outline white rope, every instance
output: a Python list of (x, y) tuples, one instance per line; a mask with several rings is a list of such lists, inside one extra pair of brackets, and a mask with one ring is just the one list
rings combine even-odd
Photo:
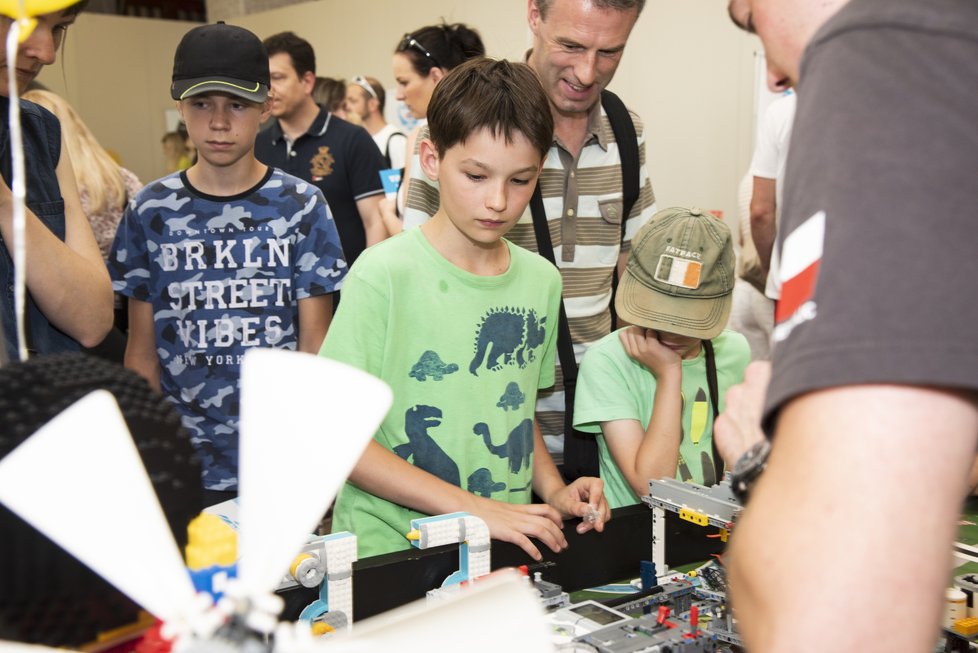
[(10, 104), (9, 113), (10, 136), (9, 141), (12, 161), (13, 233), (14, 292), (16, 333), (19, 361), (26, 361), (27, 355), (24, 314), (26, 297), (25, 200), (25, 175), (19, 104), (19, 95), (16, 76), (16, 65), (21, 27), (20, 21), (15, 19), (11, 22), (6, 45), (8, 88)]

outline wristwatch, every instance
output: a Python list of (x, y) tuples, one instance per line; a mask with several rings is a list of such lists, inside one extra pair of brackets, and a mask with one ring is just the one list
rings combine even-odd
[(766, 467), (771, 447), (769, 439), (765, 438), (752, 446), (739, 458), (731, 472), (731, 490), (741, 505), (745, 505), (754, 484)]

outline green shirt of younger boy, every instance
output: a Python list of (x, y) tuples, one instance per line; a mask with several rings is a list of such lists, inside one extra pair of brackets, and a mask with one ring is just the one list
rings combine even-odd
[[(343, 298), (320, 353), (373, 373), (392, 387), (395, 402), (337, 499), (332, 528), (356, 533), (360, 557), (408, 548), (409, 521), (419, 515), (466, 511), (485, 520), (493, 537), (516, 543), (537, 560), (541, 557), (530, 536), (557, 552), (569, 545), (560, 529), (564, 518), (590, 516), (577, 530), (601, 529), (610, 516), (599, 479), (581, 479), (565, 486), (546, 450), (534, 419), (536, 390), (554, 384), (556, 335), (561, 287), (559, 271), (546, 260), (503, 239), (525, 211), (552, 140), (553, 124), (539, 80), (526, 65), (478, 58), (459, 66), (438, 83), (429, 108), (431, 138), (420, 143), (420, 162), (425, 174), (441, 183), (440, 208), (429, 222), (367, 249), (352, 267), (343, 287)], [(547, 504), (529, 505), (532, 490)]]

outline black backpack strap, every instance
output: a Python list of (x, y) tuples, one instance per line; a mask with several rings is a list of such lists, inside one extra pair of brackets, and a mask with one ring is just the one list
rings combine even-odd
[(621, 99), (612, 92), (605, 90), (601, 95), (602, 105), (607, 115), (618, 147), (622, 168), (623, 200), (622, 233), (622, 240), (624, 238), (626, 220), (639, 197), (640, 190), (639, 181), (640, 162), (637, 135), (632, 118)]
[[(639, 196), (639, 173), (640, 163), (637, 136), (631, 116), (621, 99), (612, 92), (606, 90), (601, 93), (602, 106), (607, 114), (620, 155), (623, 191), (620, 242), (624, 242), (627, 219)], [(613, 330), (618, 327), (614, 301), (618, 284), (618, 273), (616, 265), (612, 279), (612, 300), (610, 306)]]
[[(720, 411), (718, 405), (719, 396), (718, 381), (714, 351), (711, 340), (704, 340), (703, 345), (705, 352), (708, 390), (709, 390), (711, 402), (713, 410), (713, 420), (714, 429)], [(723, 478), (724, 468), (723, 460), (719, 453), (716, 444), (715, 437), (711, 437), (713, 445), (713, 452), (714, 466), (716, 470), (716, 478), (718, 481)]]
[[(577, 374), (578, 370), (568, 321), (562, 299), (560, 304), (557, 337), (557, 352), (563, 377), (565, 405), (564, 420), (564, 452), (563, 473), (568, 482), (583, 476), (599, 476), (599, 456), (596, 438), (591, 434), (586, 434), (573, 428), (573, 416)], [(530, 206), (539, 254), (556, 266), (556, 260), (539, 184), (530, 200)]]
[[(561, 299), (557, 338), (557, 351), (564, 378), (565, 387), (576, 385), (577, 366), (569, 326), (564, 307), (563, 299)], [(531, 198), (530, 205), (533, 224), (539, 254), (556, 266), (555, 254), (550, 235), (549, 226), (543, 204), (542, 195), (538, 184)]]

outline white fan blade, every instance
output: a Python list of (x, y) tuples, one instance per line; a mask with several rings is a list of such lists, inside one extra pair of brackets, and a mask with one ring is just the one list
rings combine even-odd
[(240, 525), (238, 578), (246, 597), (271, 591), (288, 569), (295, 555), (316, 527), (388, 411), (393, 397), (387, 384), (356, 368), (313, 355), (282, 350), (258, 349), (247, 351), (242, 366), (239, 477)]
[[(397, 651), (401, 653), (422, 653), (463, 650), (467, 653), (550, 653), (553, 649), (540, 600), (523, 577), (508, 572), (501, 575), (494, 575), (466, 588), (455, 598), (434, 602), (422, 600), (357, 623), (350, 635), (334, 637), (315, 643), (315, 650), (321, 653), (371, 653), (375, 651)], [(490, 618), (498, 627), (486, 628), (486, 622)], [(311, 649), (303, 653), (314, 653)]]
[(193, 601), (195, 592), (157, 498), (113, 395), (103, 389), (90, 393), (58, 415), (0, 461), (0, 501), (156, 617), (167, 622)]

